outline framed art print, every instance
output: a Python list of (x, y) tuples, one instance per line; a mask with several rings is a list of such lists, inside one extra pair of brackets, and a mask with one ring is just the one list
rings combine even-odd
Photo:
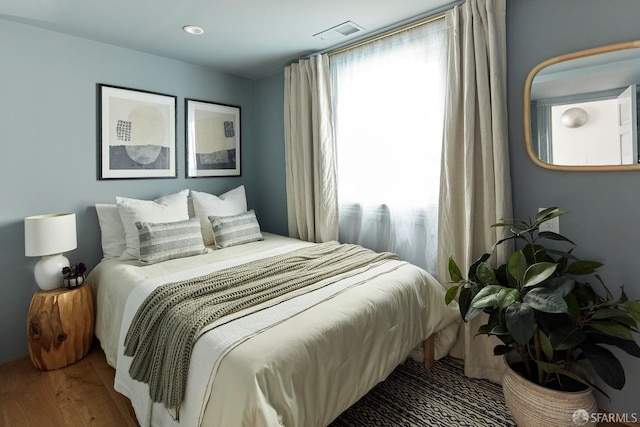
[(190, 99), (185, 99), (185, 106), (186, 122), (185, 126), (186, 140), (186, 178), (226, 176), (241, 176), (241, 160), (240, 107)]
[(175, 96), (102, 84), (98, 84), (99, 127), (99, 179), (164, 178), (177, 178), (176, 100)]

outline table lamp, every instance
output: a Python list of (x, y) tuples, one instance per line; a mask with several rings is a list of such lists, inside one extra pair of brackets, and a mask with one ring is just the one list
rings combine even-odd
[(36, 263), (34, 271), (37, 284), (43, 290), (49, 290), (58, 288), (62, 286), (62, 268), (70, 265), (69, 260), (61, 254), (76, 248), (77, 244), (75, 213), (63, 213), (32, 216), (24, 218), (25, 232), (25, 256), (41, 256), (42, 258)]

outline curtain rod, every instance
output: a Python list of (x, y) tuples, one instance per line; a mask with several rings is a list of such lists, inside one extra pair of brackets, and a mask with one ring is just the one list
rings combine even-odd
[[(391, 26), (382, 29), (376, 35), (375, 33), (368, 38), (353, 41), (352, 44), (340, 45), (327, 48), (304, 56), (307, 59), (317, 55), (324, 54), (331, 56), (383, 38), (435, 20), (444, 18), (445, 12), (459, 5), (463, 4), (466, 0), (456, 0), (441, 7), (432, 10), (426, 13), (413, 17), (414, 21), (407, 20), (395, 24), (395, 27)], [(295, 60), (289, 63), (289, 65), (299, 61)]]
[(467, 0), (453, 0), (453, 1), (438, 8), (433, 9), (428, 12), (415, 16), (402, 22), (398, 22), (392, 25), (382, 29), (367, 38), (353, 41), (348, 44), (344, 44), (332, 47), (307, 55), (306, 58), (321, 54), (326, 54), (330, 56), (340, 53), (395, 34), (438, 19), (442, 19), (447, 11), (459, 5), (463, 4)]
[(349, 45), (327, 52), (327, 55), (331, 56), (351, 50), (377, 41), (426, 24), (445, 18), (445, 13), (443, 12), (436, 15), (431, 16), (401, 27), (394, 29), (350, 45)]

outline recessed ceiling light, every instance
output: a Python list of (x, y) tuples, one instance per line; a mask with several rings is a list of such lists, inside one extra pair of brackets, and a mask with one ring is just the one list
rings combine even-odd
[(196, 35), (200, 35), (204, 33), (203, 27), (202, 29), (201, 27), (194, 25), (187, 25), (183, 27), (183, 29), (184, 31), (190, 34)]

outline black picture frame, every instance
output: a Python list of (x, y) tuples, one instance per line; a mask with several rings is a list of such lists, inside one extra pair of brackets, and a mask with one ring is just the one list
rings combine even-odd
[(159, 178), (177, 178), (177, 97), (172, 95), (98, 83), (97, 87), (98, 101), (98, 179), (103, 180), (116, 179)]
[(185, 102), (185, 144), (186, 178), (237, 176), (241, 176), (241, 108), (237, 106), (187, 98)]

